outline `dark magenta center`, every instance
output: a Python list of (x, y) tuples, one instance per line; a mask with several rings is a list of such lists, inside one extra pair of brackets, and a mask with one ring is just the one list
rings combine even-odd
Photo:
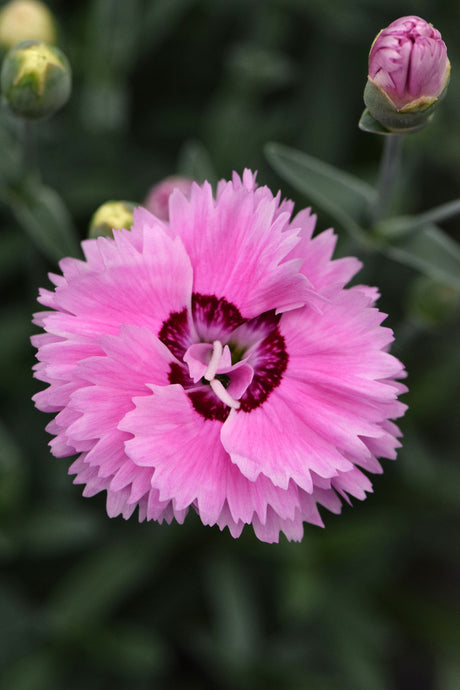
[(252, 381), (240, 399), (240, 410), (248, 412), (265, 402), (274, 388), (280, 384), (288, 362), (284, 339), (279, 330), (279, 317), (273, 311), (267, 312), (253, 319), (245, 320), (235, 306), (223, 298), (195, 293), (192, 297), (192, 311), (191, 316), (186, 308), (179, 312), (172, 313), (163, 324), (158, 337), (179, 361), (170, 365), (169, 380), (171, 384), (181, 384), (186, 391), (194, 407), (204, 418), (224, 422), (230, 413), (230, 408), (217, 397), (206, 382), (194, 383), (190, 377), (188, 368), (183, 359), (188, 347), (197, 342), (213, 343), (217, 339), (224, 345), (228, 345), (232, 354), (232, 365), (244, 358), (253, 369), (254, 375)]

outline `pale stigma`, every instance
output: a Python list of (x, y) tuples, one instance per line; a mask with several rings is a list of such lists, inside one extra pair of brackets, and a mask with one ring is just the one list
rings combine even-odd
[(241, 404), (230, 395), (220, 380), (216, 379), (215, 377), (223, 355), (223, 348), (222, 343), (218, 340), (213, 341), (213, 348), (210, 360), (203, 377), (209, 382), (211, 388), (220, 401), (231, 408), (238, 410)]
[(239, 409), (240, 405), (240, 402), (233, 399), (227, 391), (221, 382), (217, 379), (210, 380), (210, 386), (217, 397), (225, 404), (230, 407), (234, 409)]
[(212, 355), (205, 373), (204, 374), (204, 378), (210, 382), (214, 379), (222, 356), (223, 350), (223, 346), (219, 340), (215, 340), (213, 343), (213, 348)]

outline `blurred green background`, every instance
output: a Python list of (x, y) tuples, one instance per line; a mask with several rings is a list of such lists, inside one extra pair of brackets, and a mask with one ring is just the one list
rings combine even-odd
[[(408, 365), (409, 411), (401, 423), (405, 440), (396, 463), (386, 462), (384, 475), (374, 478), (375, 495), (336, 516), (325, 514), (326, 530), (306, 525), (303, 543), (260, 544), (248, 527), (238, 541), (190, 515), (183, 526), (107, 519), (104, 496), (84, 500), (67, 475), (68, 461), (51, 457), (44, 428), (49, 418), (35, 410), (30, 398), (42, 385), (32, 379), (31, 316), (39, 286), (48, 286), (47, 273), (57, 266), (33, 221), (44, 211), (30, 203), (28, 220), (9, 203), (0, 204), (1, 370), (0, 472), (0, 686), (12, 690), (191, 688), (321, 690), (454, 690), (460, 689), (459, 550), (460, 467), (458, 463), (460, 370), (458, 291), (420, 278), (420, 273), (375, 254), (362, 257), (367, 264), (359, 279), (382, 289), (381, 307), (396, 335), (395, 353)], [(71, 62), (75, 82), (70, 103), (52, 119), (36, 124), (37, 154), (44, 183), (58, 192), (74, 221), (56, 199), (51, 223), (74, 224), (82, 239), (94, 210), (109, 198), (142, 201), (151, 185), (173, 172), (224, 178), (246, 166), (259, 170), (259, 180), (295, 199), (298, 209), (310, 203), (277, 175), (264, 156), (265, 143), (275, 141), (298, 148), (374, 183), (383, 139), (358, 131), (369, 46), (377, 31), (402, 14), (419, 14), (441, 30), (452, 64), (451, 85), (432, 125), (405, 141), (403, 173), (394, 203), (398, 213), (420, 212), (460, 195), (460, 83), (459, 4), (436, 0), (356, 0), (58, 0), (48, 3), (59, 23), (59, 45)], [(16, 184), (21, 164), (20, 125), (3, 110), (0, 120), (0, 203)], [(452, 238), (460, 238), (459, 218), (441, 224)], [(331, 220), (319, 210), (318, 228), (326, 228)], [(348, 250), (340, 226), (341, 251)]]

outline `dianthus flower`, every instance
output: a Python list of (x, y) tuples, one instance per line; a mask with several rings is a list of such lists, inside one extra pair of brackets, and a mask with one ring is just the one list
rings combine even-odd
[(406, 388), (396, 380), (404, 375), (402, 364), (387, 351), (394, 334), (380, 324), (386, 317), (373, 306), (378, 295), (374, 287), (344, 287), (361, 266), (356, 258), (331, 259), (336, 239), (331, 229), (311, 238), (316, 218), (305, 209), (291, 219), (293, 204), (256, 185), (254, 173), (247, 171), (219, 184), (215, 199), (209, 184), (193, 185), (189, 199), (178, 189), (170, 196), (170, 222), (164, 222), (140, 207), (135, 213), (132, 231), (115, 230), (113, 238), (101, 237), (82, 242), (86, 261), (66, 257), (60, 264), (62, 275), (50, 275), (56, 289), (40, 291), (39, 301), (52, 310), (36, 314), (36, 323), (46, 331), (32, 339), (39, 352), (35, 376), (51, 385), (34, 397), (38, 409), (57, 414), (46, 429), (56, 437), (50, 443), (54, 456), (79, 455), (69, 469), (88, 497), (106, 490), (108, 515), (129, 517), (138, 506), (140, 520), (181, 521), (192, 507), (204, 524), (228, 528), (235, 538), (251, 523), (259, 540), (278, 541), (280, 530), (291, 540), (301, 540), (304, 521), (322, 526), (317, 504), (339, 513), (342, 499), (363, 498), (372, 485), (364, 472), (382, 472), (377, 457), (395, 458), (399, 432), (391, 419), (402, 416), (405, 406), (396, 399)]

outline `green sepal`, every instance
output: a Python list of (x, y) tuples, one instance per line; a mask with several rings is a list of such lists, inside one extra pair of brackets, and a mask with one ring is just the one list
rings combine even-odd
[(266, 146), (265, 153), (269, 162), (279, 175), (314, 203), (323, 209), (357, 241), (363, 245), (367, 245), (369, 241), (364, 231), (360, 226), (357, 219), (367, 214), (376, 197), (376, 192), (371, 186), (359, 179), (300, 151), (275, 143), (271, 143)]
[(367, 108), (363, 112), (359, 121), (358, 125), (361, 130), (369, 133), (383, 135), (393, 135), (394, 133), (389, 131), (385, 128), (376, 120), (372, 116)]
[(384, 131), (374, 132), (379, 134), (388, 133), (398, 134), (413, 133), (418, 131), (428, 124), (440, 99), (439, 98), (425, 108), (411, 112), (397, 111), (394, 105), (382, 90), (375, 85), (369, 78), (364, 91), (364, 102), (371, 116), (383, 127)]

